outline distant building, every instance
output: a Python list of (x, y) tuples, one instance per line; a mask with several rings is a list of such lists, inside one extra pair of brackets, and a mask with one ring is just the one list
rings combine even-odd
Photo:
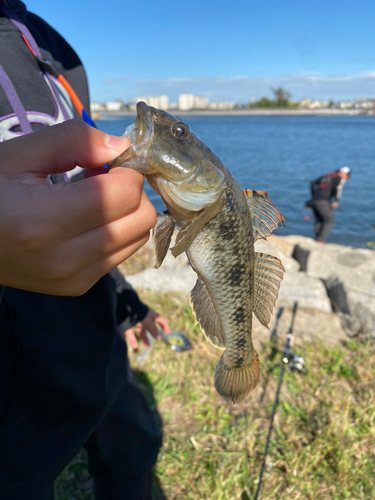
[(233, 102), (225, 102), (217, 101), (215, 102), (209, 103), (209, 109), (218, 110), (229, 110), (234, 109), (235, 106)]
[(313, 101), (309, 99), (304, 99), (300, 101), (299, 106), (300, 108), (311, 109), (311, 110), (325, 108), (323, 107), (328, 107), (328, 103), (320, 101), (317, 100)]
[(353, 102), (349, 101), (342, 101), (341, 103), (340, 101), (339, 108), (342, 109), (349, 109), (353, 108), (354, 105)]
[(123, 109), (124, 108), (124, 104), (123, 101), (119, 100), (117, 100), (115, 101), (106, 103), (106, 110), (109, 111), (119, 111)]
[(167, 110), (169, 107), (169, 101), (168, 96), (164, 95), (159, 95), (161, 96), (137, 96), (133, 102), (129, 103), (130, 110), (135, 110), (136, 108), (136, 104), (141, 101), (145, 102), (148, 105), (156, 108), (159, 109)]
[(373, 99), (364, 98), (360, 98), (355, 100), (353, 106), (357, 109), (371, 110), (375, 108), (375, 100)]
[(181, 110), (204, 109), (208, 108), (208, 100), (206, 96), (199, 96), (191, 94), (180, 94), (178, 101), (178, 109)]
[(91, 114), (96, 114), (106, 109), (106, 108), (105, 104), (96, 102), (91, 102), (90, 105), (90, 110)]
[(299, 107), (304, 108), (308, 108), (309, 104), (310, 106), (311, 100), (309, 99), (304, 99), (300, 101), (299, 106)]

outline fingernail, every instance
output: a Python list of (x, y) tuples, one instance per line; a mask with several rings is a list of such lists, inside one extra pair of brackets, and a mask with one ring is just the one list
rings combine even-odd
[(106, 134), (105, 137), (105, 143), (107, 147), (118, 150), (123, 151), (128, 148), (131, 143), (129, 139), (124, 137), (113, 136), (113, 135)]

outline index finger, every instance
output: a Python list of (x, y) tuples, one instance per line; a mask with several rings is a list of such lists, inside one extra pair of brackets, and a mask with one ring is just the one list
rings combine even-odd
[(50, 210), (54, 213), (53, 217), (60, 220), (65, 229), (66, 237), (72, 237), (92, 229), (120, 219), (136, 211), (140, 206), (142, 198), (144, 179), (142, 175), (133, 170), (125, 168), (118, 168), (110, 171), (106, 174), (99, 175), (68, 184), (59, 184), (52, 186), (48, 186), (53, 203), (48, 203), (48, 199), (43, 201), (51, 205)]
[(21, 175), (23, 179), (27, 175), (46, 178), (49, 174), (66, 172), (73, 169), (78, 165), (86, 168), (99, 167), (116, 157), (130, 145), (130, 141), (123, 137), (110, 136), (82, 122), (75, 120), (69, 120), (60, 124), (55, 125), (34, 133), (12, 139), (1, 144), (2, 171), (14, 176)]

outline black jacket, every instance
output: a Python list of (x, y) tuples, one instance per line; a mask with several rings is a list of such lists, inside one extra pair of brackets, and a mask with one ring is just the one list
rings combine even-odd
[(325, 201), (331, 202), (331, 200), (337, 201), (341, 197), (341, 193), (344, 182), (339, 175), (335, 172), (331, 172), (325, 174), (317, 179), (311, 182), (311, 189), (312, 201), (324, 200)]

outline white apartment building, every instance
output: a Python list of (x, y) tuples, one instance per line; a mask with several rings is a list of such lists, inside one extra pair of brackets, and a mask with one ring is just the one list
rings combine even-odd
[(97, 102), (91, 102), (90, 105), (90, 110), (92, 114), (93, 114), (97, 113), (106, 109), (106, 107), (104, 104)]
[(109, 111), (119, 111), (124, 108), (124, 103), (120, 100), (117, 101), (109, 102), (106, 103), (106, 109)]
[(135, 109), (136, 107), (137, 102), (142, 101), (146, 103), (148, 105), (154, 107), (158, 109), (167, 110), (169, 107), (169, 100), (168, 96), (164, 95), (159, 95), (161, 96), (137, 96), (133, 102), (130, 106), (131, 109)]
[(209, 109), (216, 110), (230, 110), (234, 108), (234, 102), (227, 102), (218, 101), (210, 103), (209, 104)]
[(179, 96), (178, 103), (178, 110), (204, 109), (208, 107), (208, 100), (206, 96), (199, 96), (191, 94), (182, 94)]

